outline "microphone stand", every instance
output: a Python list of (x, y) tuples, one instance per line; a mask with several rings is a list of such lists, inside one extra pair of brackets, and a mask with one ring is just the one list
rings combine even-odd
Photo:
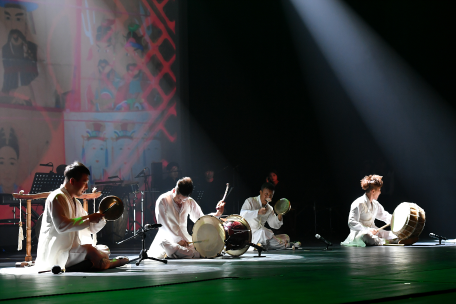
[(140, 252), (139, 257), (134, 259), (129, 262), (132, 262), (138, 260), (140, 260), (136, 262), (136, 266), (139, 266), (140, 262), (147, 259), (161, 262), (165, 264), (167, 264), (168, 261), (165, 259), (161, 259), (150, 257), (149, 257), (147, 253), (147, 249), (145, 249), (145, 245), (146, 233), (149, 230), (145, 230), (144, 227), (139, 228), (141, 231), (130, 237), (119, 242), (116, 244), (120, 244), (129, 240), (135, 238), (140, 235), (142, 236), (142, 248)]

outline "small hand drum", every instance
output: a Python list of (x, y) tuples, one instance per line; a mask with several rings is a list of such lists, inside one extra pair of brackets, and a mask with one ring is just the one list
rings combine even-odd
[(107, 196), (101, 200), (99, 207), (99, 212), (103, 214), (104, 214), (106, 220), (110, 221), (114, 221), (121, 217), (123, 213), (124, 209), (124, 205), (122, 201), (119, 197), (115, 196)]
[(284, 197), (276, 202), (274, 206), (274, 210), (277, 214), (281, 214), (284, 215), (290, 211), (291, 207), (290, 201)]

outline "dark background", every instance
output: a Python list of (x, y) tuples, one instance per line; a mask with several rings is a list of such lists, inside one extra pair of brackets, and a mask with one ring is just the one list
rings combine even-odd
[[(349, 232), (346, 222), (351, 201), (363, 194), (358, 181), (366, 174), (384, 174), (385, 188), (379, 200), (390, 213), (401, 201), (414, 201), (420, 205), (420, 198), (406, 192), (399, 179), (390, 179), (395, 169), (385, 159), (371, 134), (367, 130), (353, 107), (341, 97), (340, 110), (343, 114), (339, 131), (330, 138), (324, 130), (328, 122), (320, 120), (315, 111), (315, 98), (311, 97), (300, 60), (289, 26), (288, 19), (282, 1), (227, 1), (193, 0), (182, 2), (180, 13), (185, 15), (181, 26), (182, 42), (181, 49), (187, 49), (182, 72), (183, 86), (181, 98), (189, 110), (188, 122), (183, 124), (186, 147), (186, 175), (201, 176), (203, 165), (209, 162), (215, 165), (217, 178), (235, 183), (236, 189), (228, 200), (227, 213), (237, 213), (245, 198), (257, 195), (269, 169), (278, 169), (280, 183), (286, 187), (287, 195), (296, 211), (288, 218), (296, 217), (296, 230), (290, 233), (295, 238), (308, 238), (316, 232), (328, 235), (336, 241), (341, 241)], [(456, 103), (454, 86), (455, 80), (454, 1), (345, 1), (386, 43), (454, 109)], [(303, 43), (308, 43), (310, 52), (315, 47), (304, 30)], [(336, 158), (333, 151), (349, 151)], [(327, 81), (335, 81), (333, 75), (327, 72)], [(367, 146), (370, 152), (367, 157), (362, 153)], [(445, 205), (436, 204), (435, 208), (444, 209)]]

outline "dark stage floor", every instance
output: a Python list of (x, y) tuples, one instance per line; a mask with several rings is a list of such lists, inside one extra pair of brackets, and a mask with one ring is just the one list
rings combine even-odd
[[(238, 258), (225, 258), (193, 260), (169, 260), (167, 265), (158, 262), (148, 261), (138, 267), (133, 263), (117, 269), (97, 273), (35, 274), (25, 274), (27, 269), (13, 269), (14, 262), (23, 259), (23, 254), (1, 254), (0, 259), (0, 301), (8, 300), (13, 303), (36, 302), (51, 303), (116, 302), (129, 303), (139, 301), (157, 303), (266, 303), (285, 301), (315, 303), (340, 303), (355, 302), (378, 303), (409, 303), (452, 302), (456, 299), (456, 245), (449, 243), (437, 247), (433, 241), (419, 243), (423, 246), (396, 247), (341, 248), (337, 246), (329, 251), (322, 251), (322, 246), (307, 247), (297, 251), (287, 250), (263, 253), (267, 256), (262, 258), (255, 257), (256, 253), (248, 253)], [(135, 258), (137, 251), (122, 250), (112, 255), (123, 254)]]

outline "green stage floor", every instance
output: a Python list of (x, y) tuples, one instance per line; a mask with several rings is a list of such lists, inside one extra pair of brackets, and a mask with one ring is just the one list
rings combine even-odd
[[(396, 247), (343, 248), (337, 247), (330, 251), (323, 251), (321, 247), (311, 247), (297, 251), (288, 250), (262, 253), (267, 257), (257, 258), (255, 253), (248, 253), (238, 258), (223, 258), (200, 260), (170, 260), (166, 265), (158, 262), (148, 261), (138, 267), (134, 264), (100, 273), (32, 274), (21, 274), (20, 269), (7, 268), (13, 264), (14, 257), (0, 257), (0, 301), (6, 300), (12, 303), (81, 303), (85, 302), (110, 303), (130, 303), (135, 302), (156, 303), (267, 303), (289, 301), (301, 303), (343, 303), (354, 302), (377, 303), (405, 303), (456, 302), (456, 245), (437, 246), (429, 241), (426, 246)], [(132, 252), (126, 253), (133, 259), (136, 255)]]

